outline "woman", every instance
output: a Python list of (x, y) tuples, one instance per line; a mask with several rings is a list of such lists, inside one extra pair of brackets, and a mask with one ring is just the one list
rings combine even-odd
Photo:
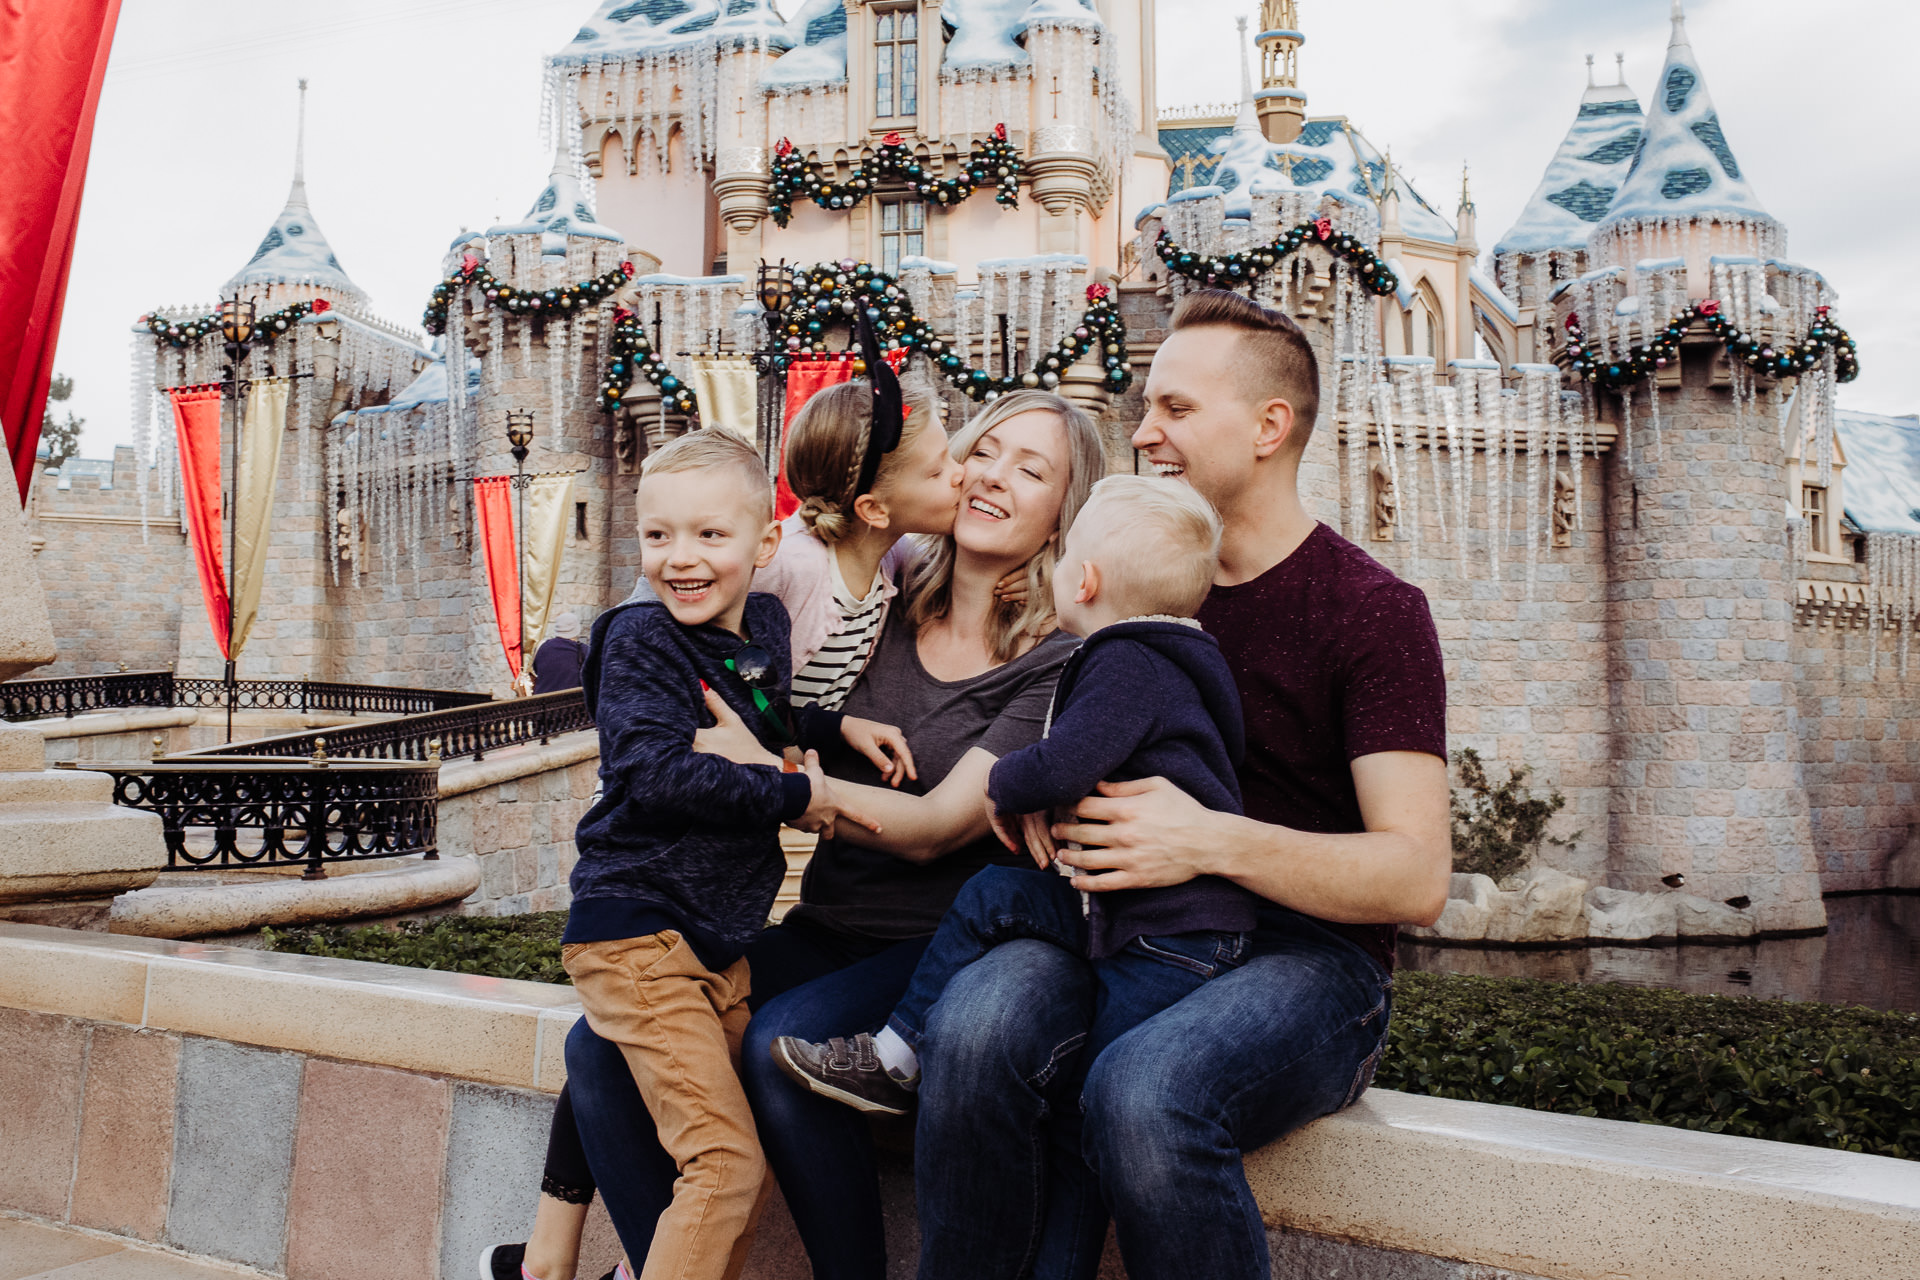
[[(835, 776), (857, 784), (850, 802), (878, 821), (880, 833), (847, 831), (820, 843), (803, 881), (800, 904), (749, 949), (755, 1013), (743, 1047), (743, 1076), (764, 1147), (806, 1246), (816, 1280), (879, 1280), (885, 1273), (884, 1239), (872, 1139), (863, 1116), (797, 1087), (774, 1067), (767, 1046), (780, 1034), (820, 1040), (849, 1026), (877, 1025), (903, 992), (921, 951), (961, 884), (986, 863), (1012, 860), (989, 831), (983, 797), (987, 773), (1000, 755), (1039, 739), (1054, 680), (1074, 642), (1052, 626), (1050, 576), (1059, 538), (1106, 467), (1100, 439), (1089, 415), (1049, 392), (1023, 392), (1003, 397), (954, 436), (951, 451), (964, 469), (956, 528), (915, 563), (874, 656), (844, 706), (848, 714), (878, 717), (903, 729), (919, 772), (917, 784), (892, 791), (867, 759), (847, 751), (828, 763)], [(630, 1247), (656, 1208), (604, 1173), (659, 1155), (638, 1141), (637, 1094), (582, 1022), (569, 1037), (568, 1059), (580, 1132), (610, 1211)], [(716, 712), (720, 723), (696, 744), (748, 764), (773, 762), (735, 719)], [(1003, 599), (995, 584), (1024, 567), (1025, 599)]]

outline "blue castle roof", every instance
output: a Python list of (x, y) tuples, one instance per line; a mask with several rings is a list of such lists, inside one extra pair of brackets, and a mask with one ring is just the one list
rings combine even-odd
[(1645, 116), (1635, 93), (1623, 84), (1587, 88), (1575, 119), (1524, 210), (1493, 250), (1496, 255), (1584, 248), (1595, 225), (1605, 218), (1641, 144)]

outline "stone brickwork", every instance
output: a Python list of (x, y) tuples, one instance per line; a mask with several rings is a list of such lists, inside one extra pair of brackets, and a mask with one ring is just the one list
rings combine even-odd
[(577, 858), (573, 834), (598, 784), (598, 742), (594, 730), (560, 736), (547, 746), (510, 748), (478, 761), (457, 761), (442, 768), (438, 839), (443, 856), (473, 856), (480, 865), (480, 886), (461, 906), (464, 914), (503, 915), (566, 909), (570, 902), (569, 878)]

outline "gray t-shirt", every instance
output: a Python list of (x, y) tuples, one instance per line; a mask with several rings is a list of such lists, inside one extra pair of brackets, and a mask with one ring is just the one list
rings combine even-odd
[[(906, 609), (891, 610), (873, 656), (842, 709), (846, 714), (900, 726), (912, 751), (919, 778), (902, 783), (901, 790), (921, 795), (937, 786), (968, 751), (978, 746), (999, 758), (1040, 740), (1053, 691), (1064, 662), (1078, 644), (1078, 638), (1056, 630), (1018, 658), (967, 680), (937, 681), (920, 663), (914, 631), (905, 619)], [(839, 840), (821, 842), (804, 875), (799, 903), (787, 916), (851, 934), (893, 941), (932, 934), (965, 881), (988, 864), (1023, 864), (990, 834), (931, 863), (919, 865)], [(822, 755), (828, 775), (856, 783), (885, 786), (877, 770), (862, 756), (841, 744)]]

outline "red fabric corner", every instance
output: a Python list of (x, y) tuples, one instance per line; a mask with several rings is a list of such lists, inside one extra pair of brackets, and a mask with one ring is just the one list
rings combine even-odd
[(513, 520), (511, 479), (505, 476), (475, 478), (474, 483), (477, 530), (485, 560), (491, 596), (501, 642), (511, 675), (517, 681), (524, 665), (521, 632), (519, 571)]

